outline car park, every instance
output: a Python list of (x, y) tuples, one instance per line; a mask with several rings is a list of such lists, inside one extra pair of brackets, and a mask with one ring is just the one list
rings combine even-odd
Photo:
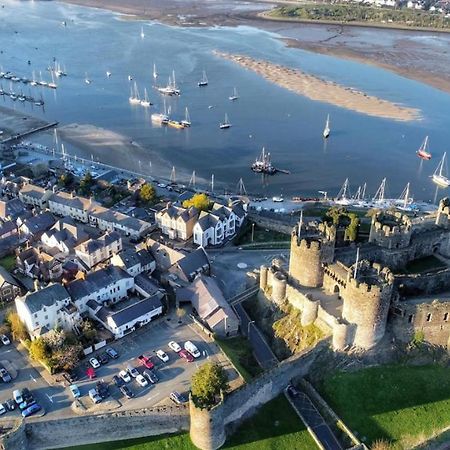
[(175, 353), (179, 353), (182, 349), (180, 345), (176, 342), (174, 341), (172, 341), (168, 343), (169, 348), (175, 352)]
[(130, 399), (131, 398), (134, 396), (133, 392), (128, 388), (129, 387), (125, 385), (121, 387), (120, 386), (120, 390), (122, 394), (126, 396), (126, 397)]
[(70, 385), (69, 388), (71, 392), (73, 397), (76, 398), (80, 397), (80, 391), (77, 385), (73, 384), (74, 385)]
[(176, 391), (174, 391), (170, 393), (170, 399), (175, 403), (179, 405), (187, 402), (187, 399), (183, 395)]
[(2, 341), (3, 345), (7, 345), (11, 344), (11, 342), (7, 335), (3, 334), (1, 335), (0, 336), (0, 340)]
[(201, 356), (200, 352), (196, 346), (190, 341), (186, 341), (184, 345), (184, 349), (188, 351), (194, 358), (197, 358)]
[(0, 377), (2, 380), (2, 381), (6, 383), (11, 381), (12, 379), (10, 375), (5, 368), (0, 368)]
[(6, 413), (7, 412), (7, 408), (2, 404), (0, 402), (0, 415), (2, 415)]
[(109, 389), (107, 384), (99, 381), (99, 382), (96, 383), (96, 389), (98, 393), (102, 399), (106, 399), (109, 395)]
[(23, 398), (21, 390), (14, 390), (13, 392), (13, 396), (14, 400), (16, 403), (18, 405), (22, 403), (24, 401)]
[(114, 375), (112, 379), (115, 385), (119, 388), (124, 385), (124, 380), (118, 376), (116, 375)]
[(126, 383), (130, 382), (131, 380), (130, 374), (125, 370), (121, 370), (119, 373), (119, 377)]
[(149, 381), (153, 384), (156, 384), (159, 380), (159, 379), (156, 374), (152, 371), (151, 370), (149, 371), (144, 371), (143, 374), (147, 379)]
[(109, 357), (113, 359), (117, 359), (119, 356), (119, 355), (116, 350), (111, 347), (110, 347), (105, 350), (105, 351)]
[(100, 363), (99, 362), (96, 358), (93, 357), (89, 359), (89, 363), (92, 367), (92, 368), (96, 369), (100, 367)]
[(136, 368), (129, 365), (128, 364), (127, 369), (128, 373), (134, 378), (135, 378), (139, 375), (139, 371)]
[(146, 368), (151, 369), (155, 366), (154, 365), (150, 358), (146, 356), (142, 355), (138, 356), (138, 359)]
[(164, 362), (168, 362), (169, 360), (169, 356), (162, 350), (160, 349), (156, 351), (156, 354), (159, 359)]
[(108, 363), (109, 359), (107, 353), (103, 353), (97, 356), (98, 360), (102, 365), (103, 365)]
[(22, 411), (21, 415), (24, 417), (29, 417), (29, 416), (34, 414), (42, 409), (41, 406), (36, 403), (35, 403), (28, 408)]
[(147, 380), (143, 375), (139, 374), (136, 378), (136, 382), (142, 387), (146, 387), (148, 385), (148, 381)]
[(187, 350), (183, 349), (178, 353), (180, 357), (184, 359), (189, 362), (193, 362), (194, 360), (194, 358)]
[(100, 403), (102, 400), (102, 399), (98, 393), (96, 389), (90, 389), (88, 394), (93, 403), (96, 404)]

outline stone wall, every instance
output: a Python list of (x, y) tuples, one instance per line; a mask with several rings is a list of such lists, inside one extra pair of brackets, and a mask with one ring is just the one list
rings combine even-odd
[[(0, 437), (0, 450), (27, 450), (29, 449), (27, 437), (26, 432), (25, 422), (19, 420), (7, 425), (12, 427), (11, 431)], [(2, 421), (2, 426), (6, 426), (5, 425)]]
[[(77, 445), (157, 435), (167, 433), (173, 433), (189, 430), (189, 416), (187, 407), (177, 407), (173, 406), (103, 414), (52, 420), (38, 419), (27, 419), (26, 424), (26, 433), (28, 437), (28, 450), (44, 450)], [(15, 447), (21, 449), (26, 447)]]
[(395, 285), (401, 296), (420, 295), (429, 295), (445, 291), (450, 289), (450, 268), (447, 268), (434, 273), (413, 274), (399, 275), (395, 275)]

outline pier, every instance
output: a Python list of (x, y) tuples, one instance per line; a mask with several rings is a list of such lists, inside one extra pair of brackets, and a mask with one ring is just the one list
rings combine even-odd
[(47, 130), (56, 127), (58, 124), (58, 122), (51, 122), (53, 123), (48, 123), (44, 125), (34, 128), (31, 130), (26, 131), (22, 133), (16, 134), (8, 138), (3, 140), (0, 142), (1, 144), (5, 144), (18, 140), (20, 140), (35, 133)]

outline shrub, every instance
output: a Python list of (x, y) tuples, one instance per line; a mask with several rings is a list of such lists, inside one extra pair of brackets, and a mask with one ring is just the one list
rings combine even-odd
[(227, 376), (223, 368), (218, 363), (204, 363), (197, 371), (192, 378), (191, 388), (192, 398), (197, 407), (204, 408), (210, 408), (217, 404), (219, 395), (228, 389), (228, 385)]

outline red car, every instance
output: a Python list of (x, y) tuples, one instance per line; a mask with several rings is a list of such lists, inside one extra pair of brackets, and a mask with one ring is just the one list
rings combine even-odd
[(194, 360), (194, 358), (188, 351), (183, 349), (178, 353), (180, 357), (185, 359), (189, 362), (193, 362)]
[(154, 365), (149, 357), (143, 355), (139, 355), (141, 356), (138, 356), (138, 359), (145, 367), (149, 369), (153, 369), (154, 367)]

